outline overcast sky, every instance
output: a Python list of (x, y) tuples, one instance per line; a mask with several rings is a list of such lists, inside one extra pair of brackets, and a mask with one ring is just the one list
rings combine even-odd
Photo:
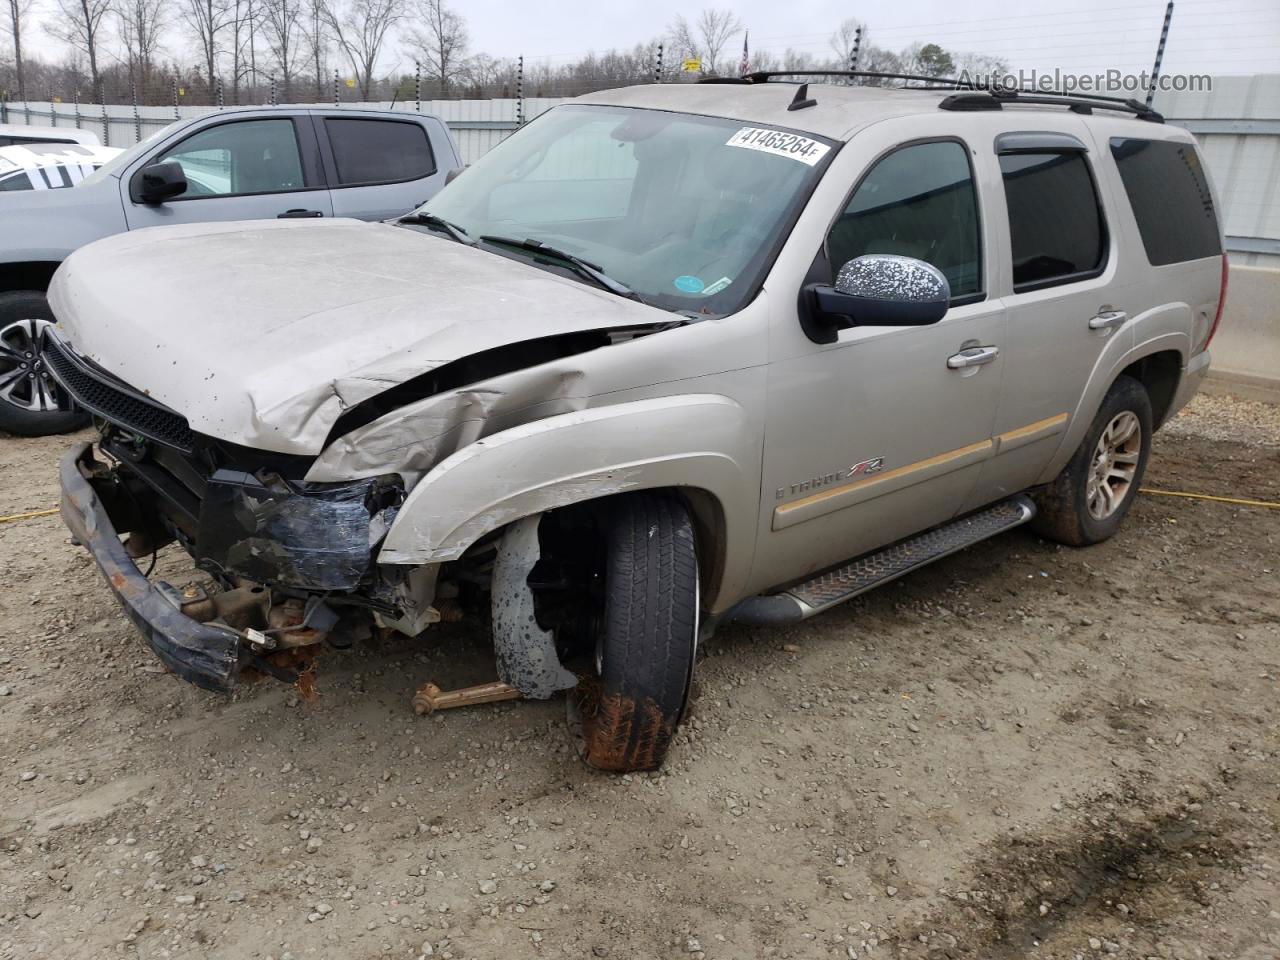
[[(827, 54), (827, 39), (841, 19), (854, 15), (867, 24), (869, 41), (897, 51), (914, 41), (935, 41), (947, 48), (1001, 55), (1015, 67), (1061, 68), (1088, 72), (1113, 66), (1132, 70), (1150, 68), (1165, 12), (1164, 0), (1126, 0), (1117, 4), (1088, 0), (1073, 5), (1051, 0), (973, 0), (963, 5), (950, 0), (906, 0), (862, 6), (839, 0), (739, 0), (730, 4), (749, 30), (751, 46), (780, 53), (787, 47)], [(474, 48), (496, 55), (569, 60), (592, 48), (598, 50), (656, 37), (680, 13), (692, 17), (702, 6), (663, 0), (608, 0), (589, 4), (583, 0), (557, 0), (520, 4), (504, 0), (460, 0), (454, 6), (468, 18)], [(1280, 3), (1275, 0), (1178, 0), (1165, 63), (1173, 70), (1232, 73), (1280, 72)]]
[[(986, 53), (1005, 58), (1013, 68), (1094, 72), (1113, 67), (1128, 71), (1150, 69), (1165, 10), (1164, 0), (1123, 0), (1117, 3), (1084, 0), (1071, 6), (1061, 0), (968, 0), (905, 0), (861, 6), (842, 0), (739, 0), (714, 5), (732, 7), (749, 30), (751, 47), (781, 54), (785, 48), (829, 54), (827, 39), (843, 18), (855, 16), (867, 23), (869, 42), (898, 51), (913, 42), (937, 42), (947, 49)], [(702, 7), (668, 0), (540, 0), (523, 4), (505, 0), (454, 0), (452, 5), (468, 22), (473, 48), (495, 56), (566, 62), (592, 50), (629, 46), (659, 37), (679, 13), (693, 18)], [(1280, 3), (1275, 0), (1177, 0), (1166, 60), (1167, 71), (1222, 73), (1280, 72)], [(195, 58), (176, 27), (166, 37), (167, 55), (188, 61)], [(29, 30), (27, 42), (40, 56), (59, 57), (58, 47), (38, 30)], [(381, 68), (410, 68), (412, 57), (394, 51)], [(53, 0), (37, 0), (46, 9)]]

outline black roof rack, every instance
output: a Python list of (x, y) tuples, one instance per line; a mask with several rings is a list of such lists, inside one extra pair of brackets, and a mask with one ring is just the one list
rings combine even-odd
[(794, 77), (860, 77), (921, 82), (928, 84), (929, 88), (946, 89), (977, 89), (976, 85), (971, 81), (952, 78), (939, 78), (922, 75), (887, 73), (867, 71), (805, 70), (781, 71), (757, 71), (738, 77), (707, 77), (700, 79), (698, 83), (723, 84), (746, 84), (763, 83), (775, 78)]
[(1095, 109), (1120, 111), (1133, 114), (1137, 119), (1163, 124), (1164, 119), (1161, 114), (1137, 100), (1078, 94), (1012, 90), (1008, 91), (988, 90), (955, 94), (944, 99), (939, 105), (940, 109), (961, 111), (972, 110), (1001, 110), (1006, 103), (1037, 105), (1066, 105), (1073, 113), (1092, 114)]
[(887, 79), (922, 84), (905, 89), (929, 90), (950, 89), (966, 92), (957, 93), (942, 100), (938, 107), (948, 110), (1001, 110), (1006, 103), (1036, 105), (1062, 105), (1077, 113), (1090, 115), (1096, 109), (1131, 113), (1138, 119), (1160, 123), (1164, 122), (1163, 116), (1138, 100), (1097, 94), (1079, 94), (1054, 90), (1028, 90), (994, 87), (980, 79), (945, 78), (911, 74), (884, 73), (871, 71), (797, 70), (793, 71), (758, 71), (739, 77), (709, 77), (701, 79), (699, 83), (723, 83), (746, 84), (764, 83), (777, 78), (835, 77)]

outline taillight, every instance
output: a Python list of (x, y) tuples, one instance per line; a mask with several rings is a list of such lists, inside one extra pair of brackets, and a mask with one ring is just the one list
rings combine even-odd
[(1228, 278), (1229, 266), (1227, 253), (1223, 252), (1222, 258), (1221, 279), (1219, 301), (1215, 315), (1207, 337), (1201, 349), (1207, 349), (1217, 330), (1225, 307), (1228, 285)]

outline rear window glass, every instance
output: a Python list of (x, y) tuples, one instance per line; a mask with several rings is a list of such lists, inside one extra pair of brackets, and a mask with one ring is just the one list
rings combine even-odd
[(1191, 144), (1130, 138), (1114, 138), (1109, 143), (1135, 217), (1148, 259), (1152, 265), (1164, 265), (1220, 255), (1222, 251), (1217, 218), (1211, 193), (1196, 148)]
[(1077, 152), (1054, 153), (1013, 153), (999, 156), (1006, 195), (1010, 229), (1015, 290), (1064, 283), (1090, 275), (1102, 266), (1105, 249), (1105, 228), (1095, 186), (1084, 155)]
[(324, 120), (332, 147), (340, 185), (351, 185), (404, 181), (422, 178), (435, 172), (435, 163), (425, 129), (417, 123), (358, 119), (332, 118)]
[(27, 173), (23, 172), (0, 177), (0, 191), (11, 191), (28, 190), (32, 188), (32, 183)]

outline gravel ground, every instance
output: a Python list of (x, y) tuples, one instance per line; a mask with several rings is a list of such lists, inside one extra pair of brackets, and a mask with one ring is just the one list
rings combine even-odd
[[(0, 605), (0, 958), (507, 958), (514, 957), (717, 958), (1274, 958), (1280, 955), (1280, 728), (1276, 711), (1280, 684), (1280, 511), (1143, 496), (1118, 538), (1087, 551), (1054, 547), (1021, 530), (984, 543), (796, 628), (728, 628), (704, 648), (693, 711), (662, 774), (627, 777), (595, 775), (577, 762), (559, 704), (499, 704), (420, 720), (408, 708), (412, 689), (429, 679), (448, 686), (493, 676), (483, 628), (463, 621), (419, 641), (399, 640), (324, 657), (314, 702), (271, 682), (249, 687), (228, 701), (166, 677), (125, 621), (85, 552), (70, 545), (56, 516), (0, 525), (0, 562), (8, 573)], [(1280, 502), (1280, 418), (1277, 409), (1205, 396), (1157, 438), (1148, 485)], [(68, 438), (0, 441), (0, 514), (45, 508), (56, 502), (55, 460)], [(172, 549), (160, 559), (160, 575), (182, 582), (185, 559)]]

